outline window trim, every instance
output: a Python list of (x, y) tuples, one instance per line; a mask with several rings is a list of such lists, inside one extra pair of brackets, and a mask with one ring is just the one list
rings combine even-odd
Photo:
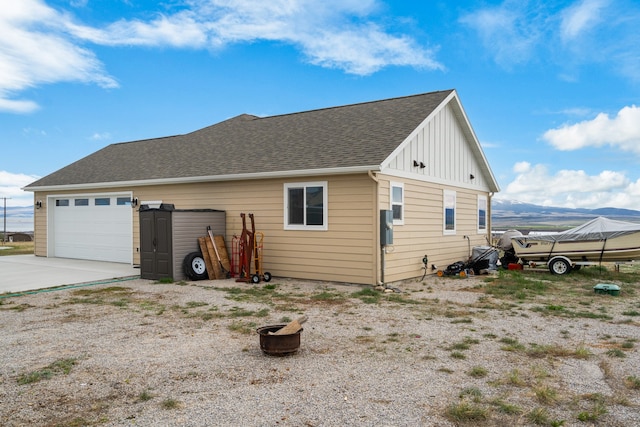
[[(456, 191), (450, 190), (443, 190), (443, 235), (455, 235), (457, 227), (457, 196)], [(452, 201), (453, 217), (453, 229), (447, 229), (447, 211), (450, 201)]]
[[(478, 194), (477, 211), (477, 225), (479, 234), (483, 234), (487, 232), (488, 226), (488, 199), (486, 195)], [(481, 217), (481, 213), (484, 209), (484, 227), (482, 227), (480, 221)]]
[[(299, 230), (320, 231), (324, 231), (328, 230), (328, 181), (313, 181), (311, 182), (302, 182), (284, 183), (283, 187), (284, 201), (283, 221), (284, 225), (284, 230)], [(306, 197), (306, 189), (309, 187), (322, 187), (323, 195), (323, 225), (289, 224), (289, 190), (291, 189), (302, 188), (305, 199)], [(305, 202), (303, 218), (306, 224), (306, 211), (307, 207)]]
[[(405, 198), (404, 183), (398, 182), (390, 182), (390, 187), (389, 198), (390, 208), (393, 213), (393, 205), (400, 206), (401, 210), (401, 218), (399, 219), (393, 218), (393, 225), (404, 225), (405, 217)], [(393, 197), (393, 191), (394, 187), (396, 188), (400, 188), (402, 192), (402, 200), (398, 203), (399, 202), (394, 202)]]

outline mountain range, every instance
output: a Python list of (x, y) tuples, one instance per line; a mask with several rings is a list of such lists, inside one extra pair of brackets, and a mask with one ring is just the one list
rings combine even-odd
[(601, 216), (617, 220), (633, 222), (640, 222), (640, 211), (635, 210), (606, 207), (595, 209), (554, 207), (537, 205), (514, 200), (492, 199), (492, 229), (501, 230), (512, 228), (526, 228), (530, 227), (554, 229), (564, 229), (579, 225), (592, 219)]

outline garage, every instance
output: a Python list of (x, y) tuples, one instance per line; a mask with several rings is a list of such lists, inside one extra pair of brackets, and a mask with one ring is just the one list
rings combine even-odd
[(81, 194), (50, 197), (48, 201), (49, 221), (48, 255), (54, 257), (106, 261), (122, 263), (132, 263), (133, 226), (132, 221), (131, 194), (95, 194), (89, 195)]

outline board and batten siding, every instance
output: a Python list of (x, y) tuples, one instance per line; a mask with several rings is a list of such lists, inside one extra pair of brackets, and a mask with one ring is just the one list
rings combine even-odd
[[(264, 233), (263, 263), (264, 271), (269, 271), (273, 276), (367, 284), (375, 283), (376, 277), (378, 215), (376, 208), (376, 193), (375, 182), (366, 174), (323, 176), (309, 178), (273, 179), (185, 184), (175, 184), (101, 189), (100, 192), (132, 191), (141, 204), (147, 201), (160, 201), (174, 205), (176, 209), (215, 209), (226, 211), (226, 231), (225, 240), (228, 252), (231, 257), (233, 235), (241, 235), (242, 227), (241, 213), (254, 213), (256, 230)], [(318, 182), (326, 180), (328, 187), (328, 231), (284, 230), (284, 183)], [(46, 206), (36, 212), (35, 224), (37, 228), (36, 235), (43, 237), (36, 242), (36, 255), (46, 256)], [(132, 210), (133, 220), (133, 242), (134, 264), (139, 263), (139, 217), (137, 208)], [(36, 192), (35, 199), (45, 199), (55, 192)], [(247, 228), (251, 224), (247, 214)], [(206, 229), (202, 229), (202, 236), (206, 235)], [(67, 190), (64, 194), (75, 193)]]
[[(447, 104), (419, 128), (411, 140), (396, 155), (389, 163), (388, 168), (395, 171), (409, 173), (417, 177), (444, 184), (461, 185), (487, 190), (489, 184), (483, 172), (477, 151), (473, 149), (476, 141), (469, 141), (469, 134), (464, 131), (465, 127), (461, 126), (459, 115), (455, 113), (454, 108), (451, 104)], [(425, 167), (414, 166), (414, 161), (421, 162)]]

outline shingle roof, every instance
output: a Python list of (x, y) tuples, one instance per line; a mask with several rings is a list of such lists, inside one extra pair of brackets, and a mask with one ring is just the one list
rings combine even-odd
[(236, 176), (240, 177), (249, 173), (273, 174), (309, 170), (373, 167), (381, 164), (430, 113), (434, 111), (453, 90), (449, 90), (384, 100), (268, 117), (258, 117), (245, 114), (184, 135), (122, 143), (112, 144), (31, 184), (26, 188), (87, 184), (180, 179), (195, 177)]

